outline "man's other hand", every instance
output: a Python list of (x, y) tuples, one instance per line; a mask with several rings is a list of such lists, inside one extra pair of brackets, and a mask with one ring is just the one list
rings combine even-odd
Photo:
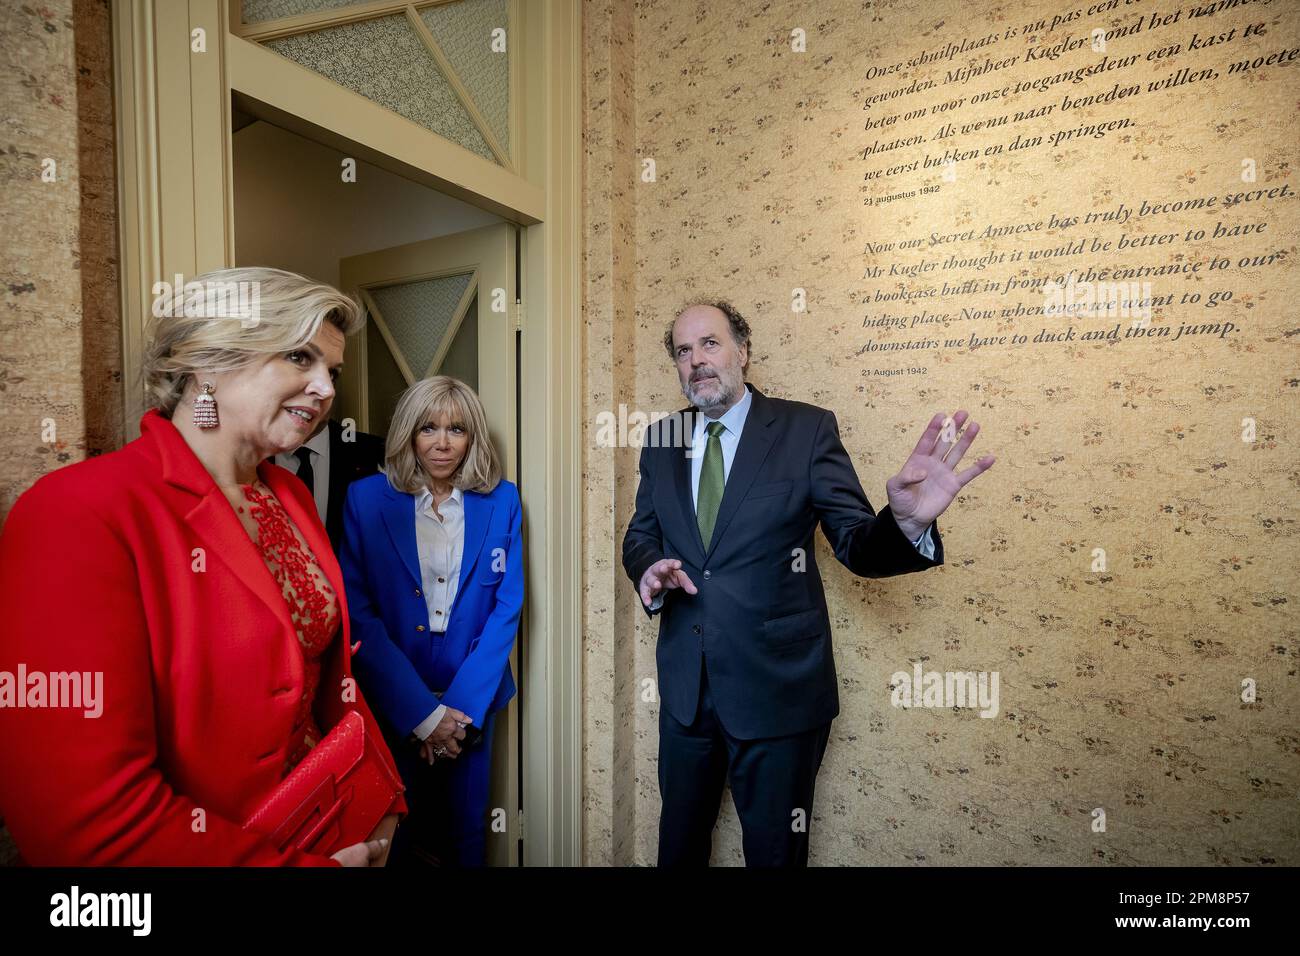
[(681, 560), (665, 558), (656, 562), (647, 569), (639, 582), (639, 592), (644, 605), (649, 608), (654, 600), (660, 593), (671, 589), (680, 588), (693, 595), (698, 593), (697, 589), (686, 573), (681, 568)]

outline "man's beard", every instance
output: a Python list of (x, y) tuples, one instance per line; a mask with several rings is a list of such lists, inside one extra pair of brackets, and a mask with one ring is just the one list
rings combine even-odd
[[(714, 369), (713, 375), (696, 382), (688, 381), (683, 390), (688, 400), (708, 417), (717, 417), (716, 413), (721, 413), (739, 398), (739, 391), (744, 388), (743, 379), (734, 380), (729, 371)], [(711, 387), (709, 383), (716, 383), (720, 388), (716, 398), (706, 398), (700, 391), (700, 386)]]

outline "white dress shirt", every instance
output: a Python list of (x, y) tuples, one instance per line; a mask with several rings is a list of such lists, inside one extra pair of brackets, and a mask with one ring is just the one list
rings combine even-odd
[[(720, 418), (710, 419), (702, 415), (696, 415), (692, 441), (691, 468), (692, 502), (698, 509), (698, 490), (704, 457), (708, 442), (707, 425), (713, 421), (721, 421), (725, 430), (718, 436), (723, 456), (724, 486), (730, 475), (733, 462), (752, 403), (752, 394), (747, 387), (742, 399), (725, 412)], [(927, 559), (933, 560), (934, 545), (931, 533), (933, 527), (933, 522), (912, 545)], [(662, 606), (664, 596), (662, 592), (651, 601), (650, 610), (656, 610)]]
[[(313, 475), (313, 495), (319, 516), (322, 522), (326, 521), (328, 505), (330, 454), (329, 427), (328, 423), (321, 431), (306, 442), (302, 447), (309, 449)], [(295, 451), (278, 453), (274, 459), (275, 463), (287, 469), (296, 475), (301, 464)]]
[[(464, 519), (463, 492), (456, 487), (435, 511), (432, 493), (427, 488), (415, 498), (414, 509), (417, 547), (423, 593), (428, 615), (430, 633), (445, 633), (448, 620), (457, 592), (464, 547)], [(422, 740), (435, 729), (447, 710), (446, 705), (441, 705), (414, 729), (414, 734)]]
[(712, 421), (720, 421), (726, 429), (719, 437), (723, 456), (724, 488), (726, 478), (730, 475), (737, 448), (752, 402), (752, 393), (745, 387), (743, 397), (718, 419), (707, 419), (701, 414), (696, 415), (693, 435), (691, 465), (692, 503), (698, 508), (698, 489), (704, 458), (708, 443), (707, 424)]

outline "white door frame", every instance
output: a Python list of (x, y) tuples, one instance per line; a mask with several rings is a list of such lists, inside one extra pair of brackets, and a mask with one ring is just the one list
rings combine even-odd
[[(511, 149), (515, 172), (489, 161), (234, 33), (238, 0), (113, 0), (126, 431), (133, 438), (145, 400), (138, 374), (155, 283), (234, 264), (231, 105), (234, 97), (243, 110), (516, 222), (524, 229), (521, 241), (521, 491), (524, 499), (526, 556), (531, 570), (524, 612), (530, 641), (523, 662), (524, 796), (527, 814), (523, 848), (525, 865), (578, 865), (582, 847), (581, 512), (581, 97), (582, 33), (580, 0), (512, 0), (512, 99), (516, 107)], [(198, 29), (203, 31), (204, 51), (192, 50)]]

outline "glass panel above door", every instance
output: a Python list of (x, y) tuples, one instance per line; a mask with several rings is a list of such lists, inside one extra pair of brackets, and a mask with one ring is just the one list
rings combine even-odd
[(457, 76), (465, 87), (499, 143), (509, 152), (510, 147), (508, 112), (509, 70), (508, 0), (460, 0), (421, 9), (420, 15)]
[(409, 20), (403, 13), (343, 24), (265, 41), (265, 46), (392, 111), (496, 163), (496, 157)]
[(328, 11), (356, 4), (359, 0), (242, 0), (242, 21), (247, 24), (257, 23), (307, 14)]

